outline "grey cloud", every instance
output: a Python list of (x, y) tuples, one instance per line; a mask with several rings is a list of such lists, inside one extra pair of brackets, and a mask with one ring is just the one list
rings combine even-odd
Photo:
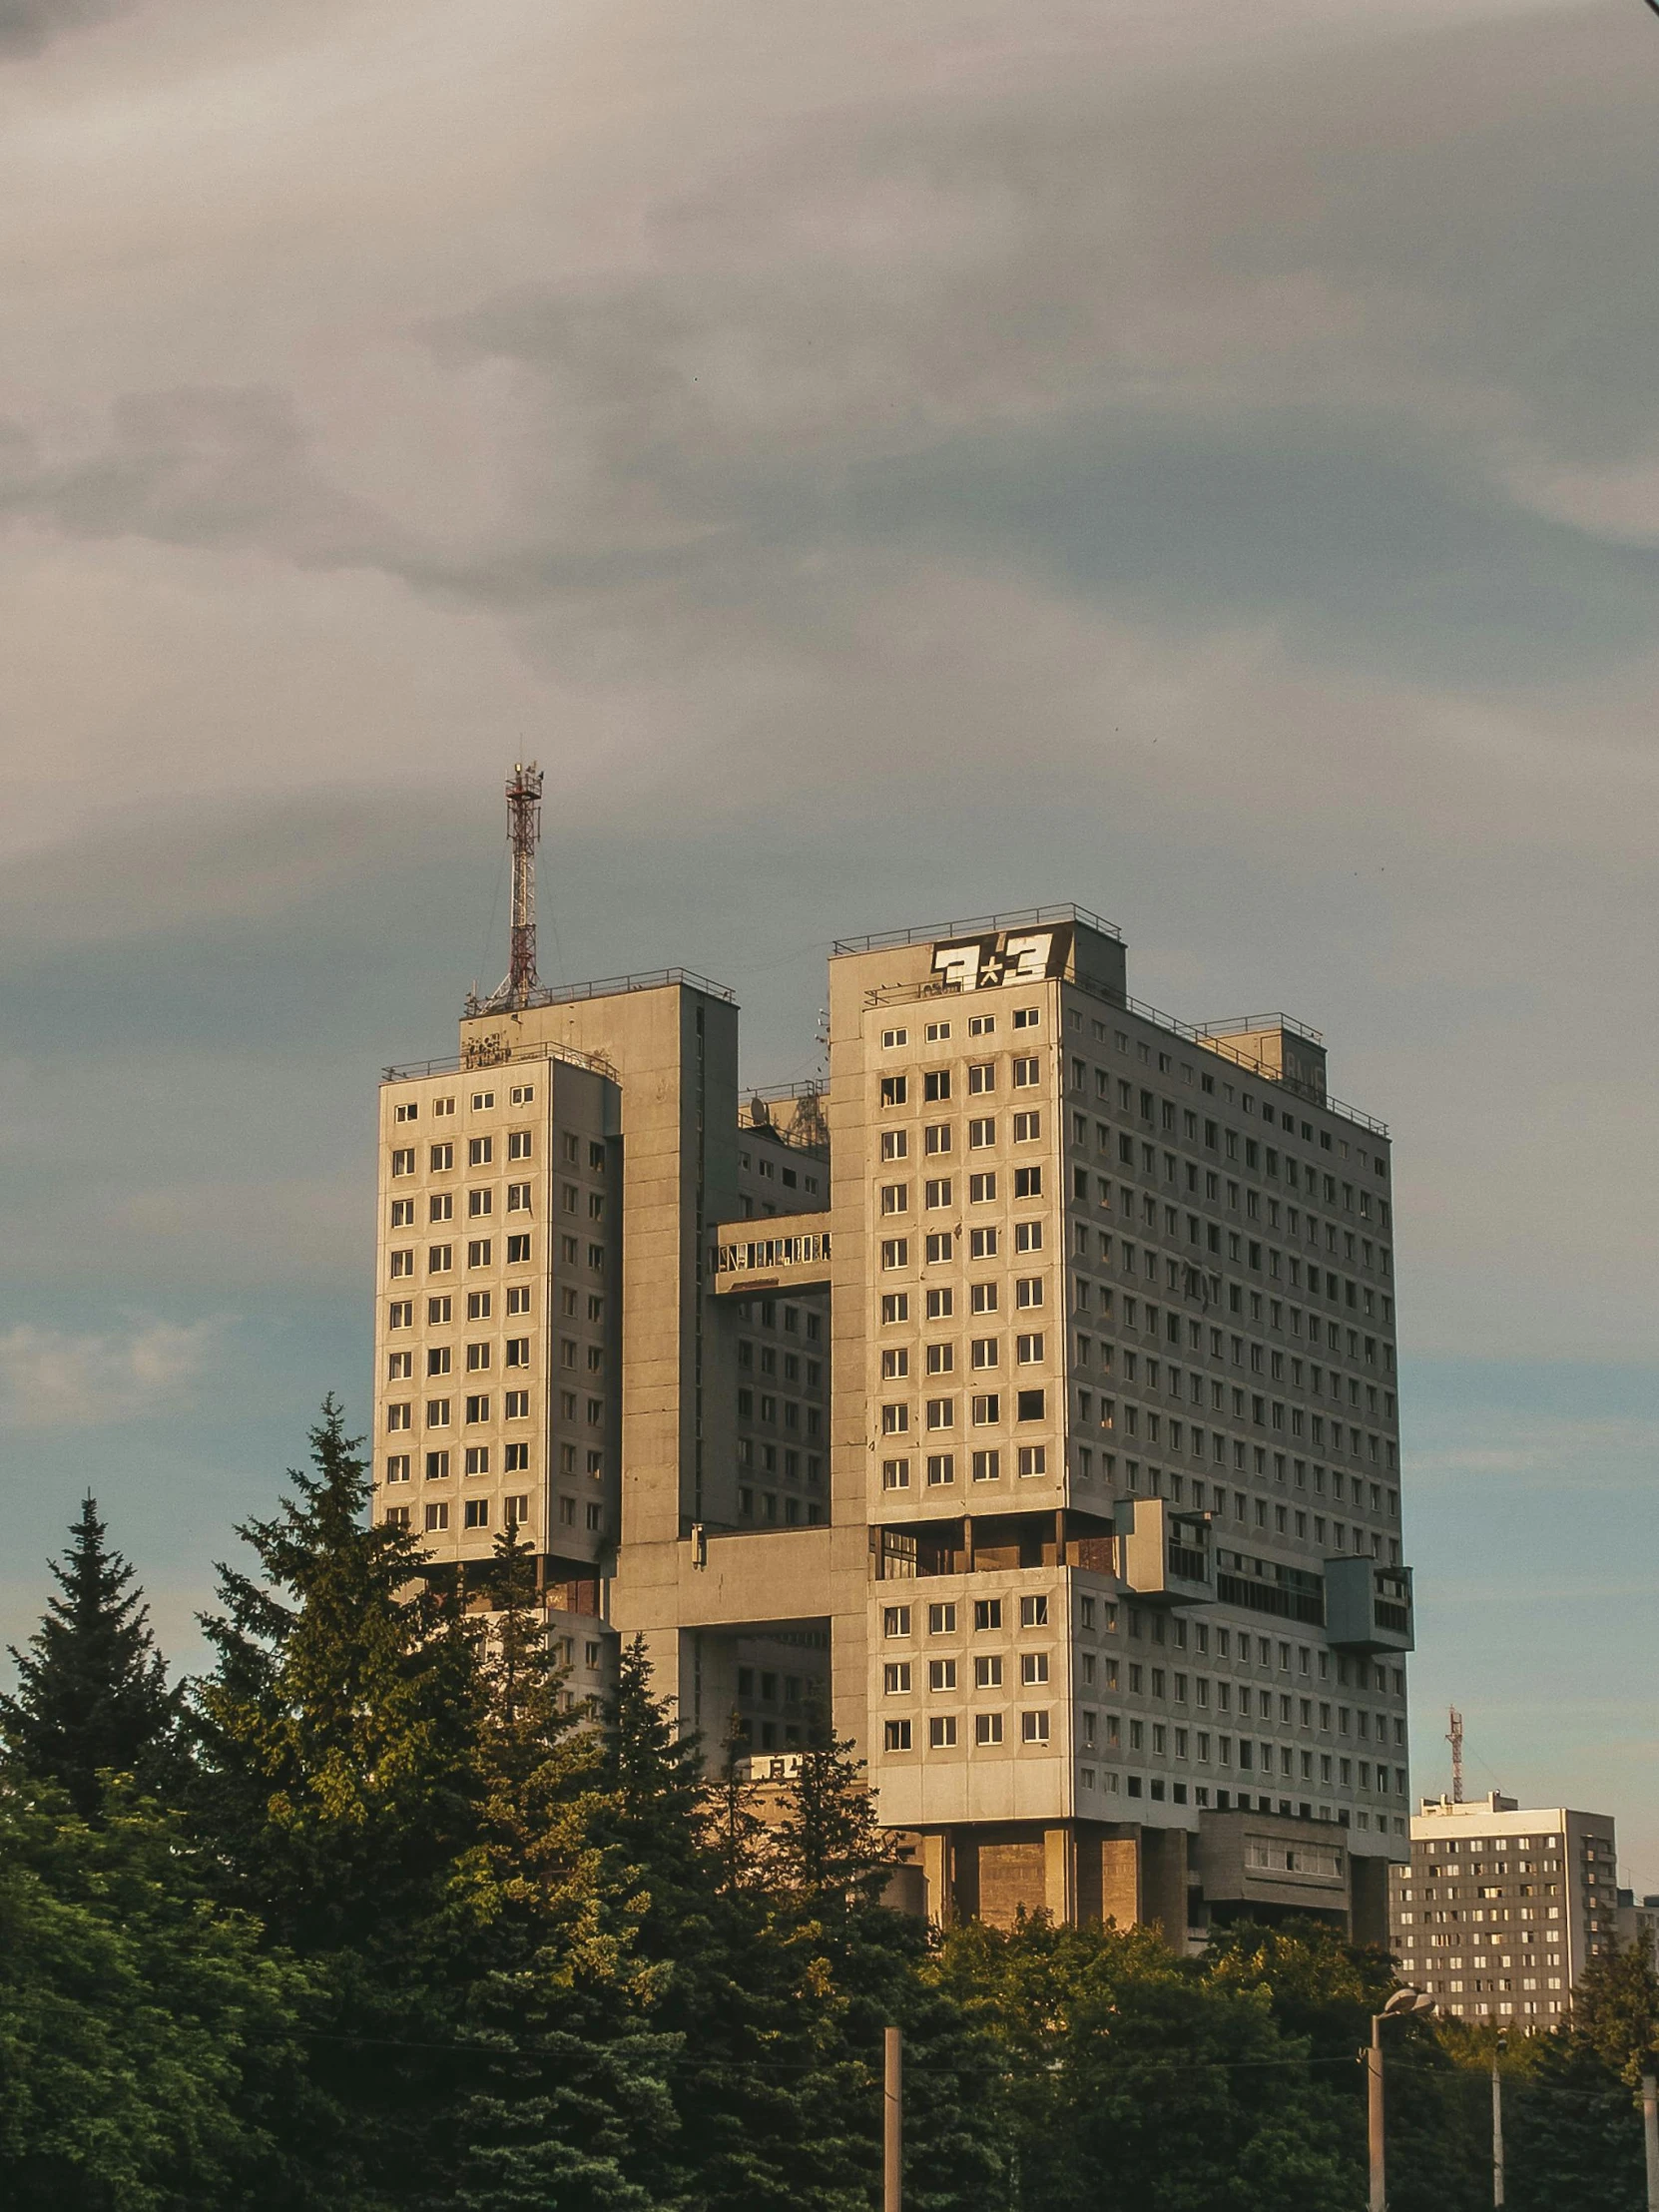
[(0, 0), (0, 57), (34, 55), (62, 34), (125, 13), (130, 0)]
[(0, 515), (48, 521), (74, 537), (144, 536), (175, 545), (273, 549), (304, 565), (391, 565), (402, 543), (395, 526), (315, 473), (291, 397), (276, 390), (258, 388), (179, 389), (123, 394), (111, 406), (111, 435), (87, 451), (67, 456), (48, 455), (20, 424), (0, 425)]

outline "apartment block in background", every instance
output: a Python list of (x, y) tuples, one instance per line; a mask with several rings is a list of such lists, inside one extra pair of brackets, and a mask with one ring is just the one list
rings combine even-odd
[(1614, 1946), (1618, 1903), (1614, 1822), (1610, 1816), (1561, 1808), (1525, 1810), (1495, 1792), (1475, 1804), (1426, 1799), (1410, 1824), (1410, 1862), (1394, 1869), (1390, 1889), (1391, 1945), (1404, 1978), (1426, 1991), (1454, 2016), (1538, 2026), (1558, 2024), (1588, 1963)]
[(525, 988), (464, 1016), (455, 1061), (390, 1073), (382, 1086), (375, 1510), (407, 1517), (438, 1561), (481, 1560), (509, 1518), (532, 1542), (580, 1690), (602, 1681), (617, 1635), (644, 1636), (661, 1685), (714, 1750), (734, 1737), (759, 1763), (789, 1758), (821, 1705), (866, 1759), (882, 1819), (906, 1835), (938, 1918), (1045, 1908), (1066, 1919), (1156, 1920), (1176, 1942), (1215, 1919), (1313, 1912), (1385, 1941), (1388, 1866), (1406, 1857), (1405, 1667), (1413, 1616), (1401, 1541), (1390, 1153), (1385, 1129), (1329, 1096), (1321, 1037), (1278, 1015), (1190, 1026), (1132, 1000), (1118, 933), (1070, 906), (838, 943), (830, 960), (827, 1078), (777, 1093), (739, 1089), (737, 1007), (723, 988), (681, 970), (564, 988)]

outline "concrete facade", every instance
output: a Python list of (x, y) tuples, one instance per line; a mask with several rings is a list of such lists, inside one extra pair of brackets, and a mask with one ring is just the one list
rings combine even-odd
[(1389, 1898), (1391, 1945), (1404, 1977), (1427, 1991), (1454, 2016), (1549, 2026), (1570, 2008), (1571, 1992), (1591, 1959), (1613, 1947), (1618, 1902), (1614, 1821), (1610, 1816), (1561, 1808), (1527, 1810), (1494, 1793), (1475, 1804), (1426, 1799), (1411, 1822), (1410, 1862), (1392, 1871)]
[[(1411, 1645), (1410, 1578), (1401, 1553), (1389, 1149), (1385, 1130), (1328, 1097), (1323, 1040), (1278, 1016), (1192, 1028), (1129, 999), (1122, 941), (1096, 918), (1071, 907), (840, 944), (830, 962), (828, 1083), (782, 1096), (739, 1092), (737, 1008), (720, 988), (679, 972), (534, 994), (524, 1006), (463, 1019), (456, 1066), (390, 1074), (383, 1086), (376, 1510), (408, 1512), (439, 1559), (482, 1558), (509, 1510), (539, 1549), (559, 1633), (603, 1668), (615, 1634), (643, 1634), (663, 1687), (710, 1743), (785, 1754), (822, 1703), (867, 1761), (882, 1819), (911, 1837), (931, 1912), (1155, 1920), (1178, 1942), (1215, 1916), (1321, 1911), (1382, 1939), (1386, 1864), (1406, 1855), (1405, 1654)], [(530, 1415), (492, 1404), (487, 1466), (426, 1475), (425, 1397), (396, 1359), (505, 1362), (490, 1322), (510, 1294), (533, 1379)], [(452, 1190), (454, 1206), (526, 1215), (515, 1244), (448, 1258), (459, 1293), (491, 1293), (475, 1329), (450, 1316), (408, 1212)], [(440, 1098), (469, 1132), (500, 1134), (502, 1153), (425, 1166)]]

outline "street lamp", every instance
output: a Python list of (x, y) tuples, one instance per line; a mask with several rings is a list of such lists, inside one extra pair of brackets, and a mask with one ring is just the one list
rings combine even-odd
[(1370, 2187), (1369, 2212), (1387, 2212), (1385, 2179), (1384, 2118), (1382, 2029), (1384, 2019), (1434, 2011), (1434, 2001), (1427, 1993), (1403, 1986), (1390, 1996), (1380, 2013), (1373, 2015), (1371, 2043), (1365, 2054), (1368, 2077), (1368, 2125), (1370, 2160)]

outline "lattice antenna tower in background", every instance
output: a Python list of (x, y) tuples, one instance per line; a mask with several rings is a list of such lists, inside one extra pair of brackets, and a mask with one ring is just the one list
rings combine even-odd
[(523, 1007), (538, 984), (535, 900), (535, 854), (540, 832), (543, 775), (536, 763), (516, 764), (506, 784), (512, 865), (512, 892), (509, 970), (505, 979), (483, 1004), (482, 1011)]
[(1463, 1716), (1454, 1706), (1448, 1709), (1449, 1726), (1446, 1739), (1451, 1748), (1452, 1802), (1458, 1804), (1464, 1803), (1463, 1732)]

